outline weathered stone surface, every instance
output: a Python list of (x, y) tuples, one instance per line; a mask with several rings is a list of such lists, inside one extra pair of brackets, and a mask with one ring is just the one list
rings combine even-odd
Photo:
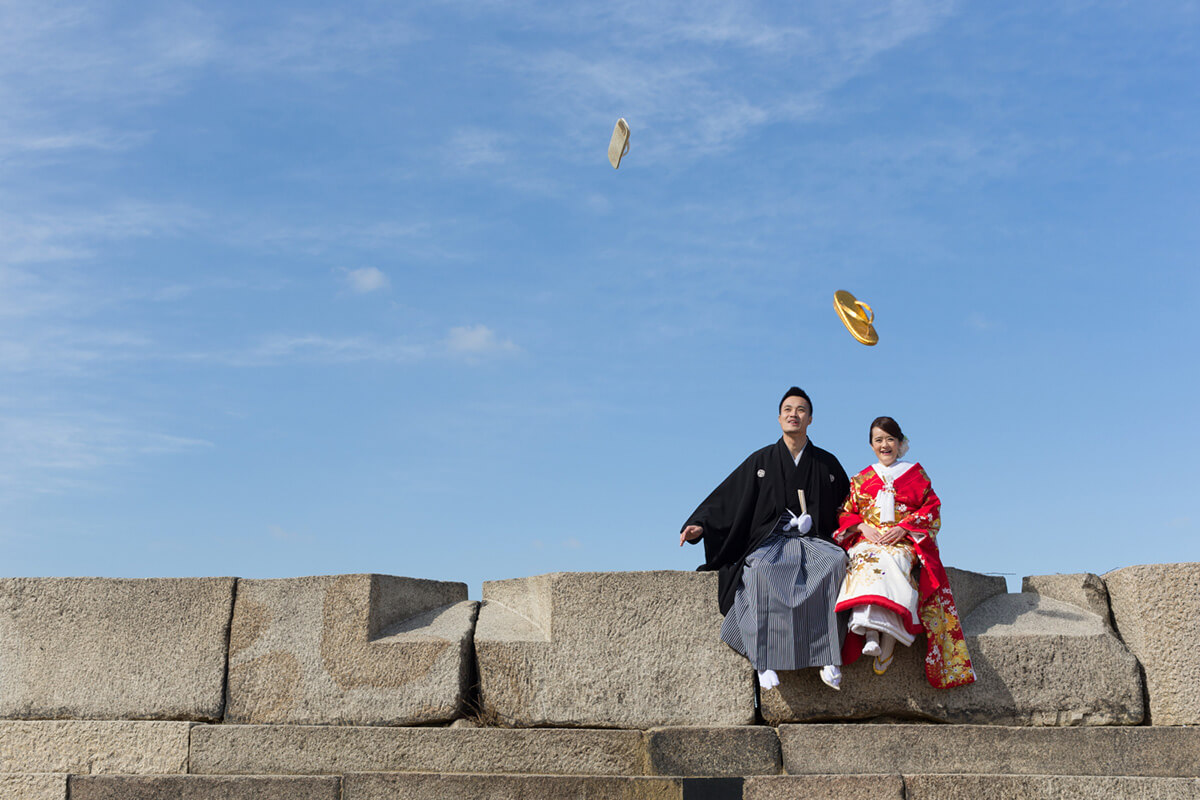
[(63, 774), (0, 774), (0, 797), (24, 800), (67, 800), (67, 776)]
[(234, 584), (234, 578), (164, 579), (50, 578), (12, 578), (0, 581), (0, 719), (149, 719), (212, 720), (221, 718), (227, 637)]
[(1090, 573), (1027, 576), (1022, 581), (1022, 592), (1030, 592), (1062, 601), (1091, 611), (1111, 626), (1108, 591), (1103, 580), (1097, 575)]
[(1120, 798), (1124, 800), (1195, 800), (1200, 797), (1200, 778), (1180, 778), (1003, 775), (905, 775), (906, 800), (1035, 800), (1094, 800), (1098, 798)]
[(69, 797), (73, 800), (261, 800), (265, 798), (293, 800), (341, 800), (341, 779), (336, 777), (261, 777), (239, 776), (188, 776), (70, 776), (68, 784)]
[(903, 778), (897, 774), (853, 775), (835, 775), (807, 774), (803, 775), (747, 778), (744, 783), (744, 800), (842, 800), (904, 800), (906, 796)]
[(190, 723), (122, 721), (0, 721), (0, 773), (100, 773), (161, 774), (182, 773), (187, 772)]
[(950, 567), (945, 567), (960, 619), (964, 619), (982, 603), (992, 597), (1007, 593), (1007, 583), (1005, 577), (984, 574)]
[(1117, 631), (1144, 668), (1149, 704), (1149, 722), (1154, 725), (1194, 725), (1200, 723), (1200, 664), (1195, 647), (1200, 638), (1200, 562), (1133, 566), (1104, 574)]
[(732, 777), (778, 774), (781, 770), (780, 742), (774, 728), (760, 726), (731, 726), (717, 728), (675, 727), (655, 729), (645, 733), (649, 772), (654, 775)]
[(457, 715), (464, 700), (469, 671), (471, 639), (477, 604), (467, 600), (466, 584), (377, 575), (364, 574), (269, 580), (240, 580), (231, 630), (227, 722), (242, 723), (355, 724), (405, 725), (449, 721)]
[(683, 779), (656, 777), (603, 777), (520, 775), (471, 775), (416, 773), (386, 774), (353, 774), (345, 776), (342, 800), (448, 800), (531, 800), (535, 798), (577, 798), (581, 800), (683, 800)]
[(790, 774), (819, 773), (975, 773), (1093, 775), (1165, 777), (1194, 777), (1200, 775), (1200, 728), (1096, 727), (1059, 728), (1009, 727), (982, 725), (872, 724), (811, 724), (779, 726), (785, 770)]
[(919, 636), (912, 648), (898, 648), (894, 664), (885, 676), (875, 676), (865, 657), (846, 669), (840, 693), (823, 687), (813, 670), (781, 673), (781, 687), (762, 694), (763, 716), (772, 723), (864, 718), (923, 719), (962, 723), (1013, 725), (1091, 725), (1138, 724), (1143, 716), (1142, 685), (1137, 662), (1102, 619), (1086, 610), (1035, 594), (998, 594), (980, 604), (962, 623), (978, 680), (972, 685), (946, 690), (932, 689), (924, 679), (924, 638)]
[(645, 728), (676, 725), (735, 725), (753, 723), (753, 687), (749, 662), (719, 640), (721, 617), (716, 606), (716, 573), (662, 572), (561, 573), (485, 583), (475, 641), (485, 710), (511, 725)]
[(639, 731), (580, 729), (419, 728), (265, 725), (198, 726), (192, 731), (191, 772), (199, 774), (340, 774), (350, 772), (418, 772), (643, 775), (645, 759), (642, 735)]

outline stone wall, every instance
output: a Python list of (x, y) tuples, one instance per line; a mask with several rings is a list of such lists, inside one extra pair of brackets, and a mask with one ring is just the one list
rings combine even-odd
[(921, 641), (901, 652), (885, 677), (873, 676), (864, 660), (847, 669), (841, 693), (826, 689), (809, 669), (785, 674), (778, 690), (764, 692), (757, 712), (754, 676), (746, 661), (719, 641), (715, 574), (687, 572), (563, 573), (484, 583), (482, 604), (468, 600), (465, 584), (378, 575), (349, 575), (284, 579), (0, 579), (0, 797), (58, 800), (89, 798), (232, 800), (273, 796), (303, 798), (514, 798), (564, 796), (602, 798), (948, 797), (1200, 797), (1199, 680), (1190, 645), (1200, 637), (1200, 563), (1129, 567), (1106, 574), (1030, 576), (1019, 594), (1008, 594), (1001, 578), (948, 569), (979, 681), (968, 687), (936, 692), (923, 681)]
[[(220, 578), (138, 580), (30, 578), (0, 580), (0, 720), (146, 720), (239, 723), (393, 726), (447, 724), (459, 719), (511, 727), (651, 728), (665, 726), (754, 725), (755, 681), (746, 661), (720, 642), (713, 573), (661, 571), (621, 573), (562, 573), (484, 583), (482, 604), (468, 600), (465, 584), (377, 575), (350, 575), (272, 580)], [(901, 651), (887, 676), (875, 677), (863, 661), (848, 668), (842, 692), (829, 692), (809, 669), (785, 674), (780, 690), (763, 693), (761, 715), (769, 723), (880, 719), (1009, 725), (1192, 725), (1200, 723), (1200, 668), (1189, 650), (1200, 637), (1200, 563), (1130, 567), (1109, 573), (1027, 577), (1020, 594), (1007, 594), (1002, 579), (959, 570), (948, 570), (979, 679), (972, 687), (935, 691), (922, 680), (921, 643)]]

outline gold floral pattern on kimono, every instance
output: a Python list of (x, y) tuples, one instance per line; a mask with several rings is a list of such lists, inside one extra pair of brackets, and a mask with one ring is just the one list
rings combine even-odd
[(920, 603), (919, 616), (927, 634), (926, 673), (930, 684), (940, 688), (949, 688), (972, 683), (976, 679), (950, 589), (946, 584)]
[[(912, 545), (904, 541), (890, 545), (877, 545), (871, 548), (861, 547), (850, 551), (844, 587), (841, 592), (846, 595), (855, 596), (869, 593), (869, 588), (884, 574), (879, 553), (891, 550), (900, 551), (901, 558), (896, 560), (913, 564), (915, 557)], [(913, 588), (917, 589), (917, 583), (910, 572), (902, 576)]]

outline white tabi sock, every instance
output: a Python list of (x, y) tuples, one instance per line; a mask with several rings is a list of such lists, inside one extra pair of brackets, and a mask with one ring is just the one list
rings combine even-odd
[(839, 665), (828, 665), (821, 668), (819, 675), (822, 682), (832, 689), (840, 691), (840, 686), (842, 675)]
[(868, 631), (865, 635), (865, 642), (862, 648), (862, 654), (868, 656), (877, 656), (881, 654), (881, 649), (878, 632), (874, 631)]
[(774, 688), (779, 685), (780, 681), (775, 671), (771, 670), (757, 671), (758, 680), (760, 687), (768, 690)]
[(880, 652), (876, 654), (880, 657), (881, 661), (886, 661), (892, 654), (896, 643), (896, 639), (890, 635), (884, 634), (882, 638), (882, 643), (880, 648)]

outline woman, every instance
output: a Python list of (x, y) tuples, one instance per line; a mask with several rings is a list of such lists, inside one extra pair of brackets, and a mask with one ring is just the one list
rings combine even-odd
[[(868, 440), (879, 462), (854, 475), (834, 539), (849, 552), (849, 568), (834, 608), (851, 613), (843, 661), (848, 665), (861, 653), (874, 657), (874, 673), (882, 675), (893, 662), (895, 644), (910, 646), (922, 628), (927, 633), (926, 676), (932, 687), (945, 688), (973, 683), (975, 679), (948, 580), (937, 550), (936, 536), (940, 527), (940, 501), (921, 465), (900, 460), (908, 449), (907, 440), (894, 418), (883, 416), (872, 421)], [(914, 560), (920, 564), (919, 584), (912, 576)]]

